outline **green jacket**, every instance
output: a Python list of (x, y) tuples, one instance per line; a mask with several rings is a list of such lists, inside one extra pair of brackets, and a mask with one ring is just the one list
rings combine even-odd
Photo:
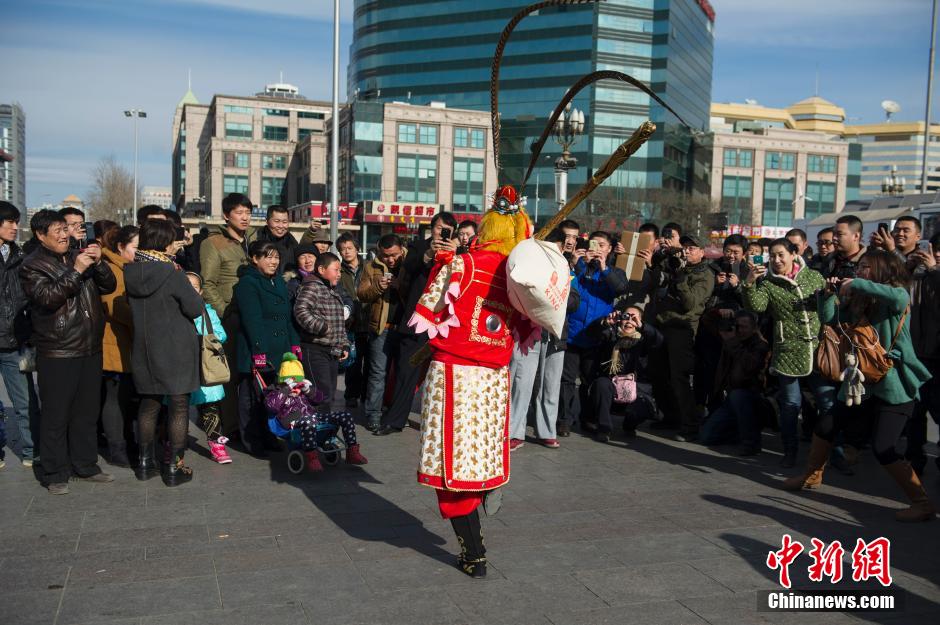
[(810, 375), (814, 368), (821, 326), (817, 311), (816, 291), (824, 288), (825, 283), (821, 274), (806, 267), (804, 259), (797, 257), (794, 261), (800, 268), (794, 279), (774, 274), (772, 268), (766, 278), (758, 281), (752, 285), (744, 284), (742, 288), (744, 304), (748, 310), (758, 313), (769, 312), (773, 322), (773, 351), (770, 372), (791, 377), (804, 377)]
[[(879, 382), (873, 385), (866, 382), (864, 400), (873, 396), (893, 405), (910, 402), (919, 398), (919, 388), (933, 376), (915, 355), (910, 333), (909, 314), (889, 355), (894, 365)], [(873, 297), (879, 302), (875, 310), (867, 319), (876, 331), (883, 347), (887, 350), (893, 340), (902, 316), (909, 305), (910, 297), (905, 289), (882, 284), (863, 279), (854, 279), (850, 286), (850, 293)], [(820, 299), (819, 316), (824, 323), (846, 322), (850, 323), (857, 321), (850, 315), (849, 300), (840, 303), (833, 293)], [(844, 401), (844, 391), (840, 388), (839, 399)], [(837, 316), (837, 302), (839, 307)]]
[(256, 228), (249, 227), (242, 242), (237, 241), (231, 237), (225, 225), (216, 227), (200, 245), (200, 260), (202, 276), (204, 281), (203, 299), (214, 308), (223, 320), (236, 310), (231, 304), (233, 300), (233, 288), (238, 281), (240, 268), (249, 264), (247, 249), (256, 236)]
[(268, 364), (277, 369), (284, 354), (300, 344), (300, 338), (293, 322), (293, 316), (286, 284), (280, 274), (267, 279), (253, 266), (245, 270), (233, 290), (240, 317), (240, 326), (237, 342), (238, 372), (250, 374), (254, 355), (265, 354)]
[(703, 261), (698, 264), (681, 269), (663, 294), (656, 299), (656, 321), (660, 328), (667, 327), (690, 327), (697, 331), (698, 324), (714, 288), (714, 275), (709, 269), (707, 263)]

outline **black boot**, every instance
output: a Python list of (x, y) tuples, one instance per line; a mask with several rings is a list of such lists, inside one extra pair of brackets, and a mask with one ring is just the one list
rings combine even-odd
[(109, 443), (109, 465), (127, 468), (131, 467), (127, 452), (126, 443), (122, 441), (114, 443)]
[(155, 461), (152, 442), (151, 444), (145, 444), (140, 446), (140, 457), (138, 465), (135, 468), (135, 474), (138, 480), (143, 481), (148, 480), (158, 475), (161, 471)]
[(193, 470), (189, 467), (185, 466), (183, 461), (184, 449), (178, 449), (173, 452), (171, 462), (165, 466), (162, 476), (163, 481), (166, 486), (171, 487), (177, 486), (191, 481), (193, 476)]
[(471, 514), (464, 516), (451, 518), (451, 522), (461, 547), (461, 553), (458, 559), (458, 567), (468, 575), (474, 578), (482, 578), (486, 576), (486, 566), (485, 549), (478, 510), (474, 510)]

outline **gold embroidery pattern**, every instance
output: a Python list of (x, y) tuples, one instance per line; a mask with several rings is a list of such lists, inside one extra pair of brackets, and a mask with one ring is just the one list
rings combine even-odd
[[(471, 319), (469, 340), (499, 347), (506, 347), (509, 336), (508, 324), (511, 320), (512, 316), (512, 312), (510, 308), (498, 302), (484, 299), (483, 297), (477, 296)], [(484, 304), (488, 307), (498, 310), (506, 314), (502, 326), (502, 337), (496, 338), (481, 335), (478, 330), (480, 318)]]
[(437, 313), (444, 309), (444, 295), (453, 279), (453, 276), (462, 274), (464, 270), (464, 260), (460, 257), (456, 257), (446, 267), (442, 268), (433, 281), (427, 288), (420, 298), (418, 304)]
[[(452, 411), (453, 417), (453, 446), (451, 450), (453, 480), (483, 482), (504, 476), (503, 456), (507, 406), (509, 399), (508, 368), (492, 369), (482, 367), (453, 365)], [(421, 459), (421, 473), (444, 478), (443, 419), (445, 411), (446, 381), (444, 364), (432, 360), (425, 382), (422, 404)]]

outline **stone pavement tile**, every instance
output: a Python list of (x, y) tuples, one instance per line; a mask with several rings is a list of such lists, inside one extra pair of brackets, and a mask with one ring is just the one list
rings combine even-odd
[(135, 617), (131, 618), (109, 619), (100, 620), (96, 619), (83, 623), (77, 623), (71, 625), (140, 625), (142, 619)]
[(53, 589), (49, 590), (37, 590), (25, 592), (4, 593), (0, 602), (0, 623), (12, 625), (49, 625), (53, 623), (58, 610), (63, 591), (62, 589)]
[(27, 566), (10, 567), (4, 566), (0, 575), (0, 600), (4, 601), (8, 593), (52, 590), (64, 588), (69, 572), (69, 565), (60, 561), (33, 561)]
[(299, 599), (291, 603), (241, 606), (235, 608), (204, 611), (197, 611), (150, 617), (146, 617), (141, 620), (141, 625), (301, 625), (309, 625)]
[(722, 556), (727, 555), (727, 551), (696, 534), (686, 531), (679, 530), (669, 533), (634, 536), (627, 535), (620, 537), (592, 541), (594, 547), (605, 553), (611, 558), (626, 566), (664, 562), (679, 562), (688, 560)]
[(708, 577), (685, 563), (670, 563), (623, 567), (601, 571), (580, 571), (574, 574), (577, 579), (610, 605), (620, 605), (680, 599), (690, 597), (731, 594), (731, 590)]
[(756, 556), (765, 558), (769, 550), (780, 550), (783, 534), (789, 534), (793, 540), (797, 540), (806, 545), (810, 545), (810, 536), (801, 532), (797, 532), (792, 528), (780, 525), (771, 525), (756, 527), (747, 527), (717, 530), (706, 530), (696, 531), (697, 535), (719, 547), (726, 552), (743, 557)]
[(495, 584), (461, 586), (445, 592), (474, 623), (511, 622), (531, 622), (538, 623), (558, 612), (573, 612), (607, 608), (607, 604), (572, 575), (550, 575), (522, 576), (516, 579)]
[(130, 548), (109, 550), (97, 552), (84, 552), (64, 551), (52, 553), (18, 556), (5, 558), (0, 566), (0, 576), (13, 575), (18, 571), (53, 564), (59, 564), (65, 566), (85, 566), (96, 569), (108, 567), (116, 563), (144, 560), (144, 550), (142, 546)]
[(442, 558), (459, 552), (459, 547), (455, 537), (443, 538), (438, 536), (429, 535), (425, 537), (391, 538), (392, 539), (370, 541), (362, 540), (345, 540), (340, 545), (351, 560), (358, 562), (391, 558), (401, 558), (419, 555)]
[[(370, 588), (374, 590), (391, 590), (419, 588), (442, 587), (477, 583), (481, 581), (470, 578), (456, 567), (456, 555), (442, 551), (435, 556), (420, 554), (398, 558), (390, 558), (379, 560), (363, 560), (355, 561), (355, 565)], [(491, 566), (488, 569), (487, 583), (498, 583), (503, 576), (499, 570)]]
[(156, 559), (180, 556), (190, 554), (208, 554), (213, 555), (218, 553), (263, 550), (264, 549), (276, 550), (278, 545), (274, 537), (259, 537), (247, 539), (231, 539), (184, 543), (178, 543), (168, 542), (163, 544), (147, 545), (145, 555), (147, 559)]
[[(780, 588), (778, 581), (779, 572), (768, 568), (764, 557), (753, 556), (746, 559), (728, 554), (729, 555), (711, 558), (687, 560), (687, 564), (705, 575), (711, 579), (736, 592), (742, 592), (756, 590), (775, 590)], [(809, 559), (804, 563), (802, 559), (798, 559), (790, 568), (791, 578), (795, 579), (798, 565), (802, 565), (803, 570), (810, 563)]]
[(64, 553), (74, 552), (79, 540), (79, 532), (75, 531), (71, 533), (47, 535), (43, 534), (29, 537), (18, 537), (8, 540), (0, 540), (0, 557), (7, 558), (23, 556), (29, 557), (46, 556), (53, 556)]
[(20, 514), (15, 517), (0, 522), (0, 535), (6, 540), (35, 537), (42, 535), (55, 535), (76, 533), (81, 530), (86, 513), (82, 511), (70, 511), (57, 513), (28, 513)]
[[(771, 622), (764, 618), (764, 613), (757, 612), (757, 597), (755, 593), (739, 591), (737, 588), (734, 595), (716, 595), (705, 597), (684, 598), (679, 600), (681, 604), (709, 623), (725, 625), (767, 625)], [(811, 621), (807, 620), (804, 625), (811, 625)]]
[(268, 570), (246, 571), (218, 574), (218, 582), (221, 590), (222, 604), (227, 608), (248, 605), (295, 602), (311, 597), (326, 597), (335, 592), (346, 591), (356, 593), (366, 591), (366, 586), (358, 569), (347, 560), (332, 563), (279, 569), (273, 574)]
[[(354, 593), (344, 592), (317, 594), (301, 598), (310, 623), (321, 625), (413, 625), (419, 624), (452, 625), (468, 625), (473, 622), (443, 593), (430, 592), (422, 588), (397, 590), (373, 589)], [(487, 581), (473, 580), (486, 585)]]
[(200, 504), (171, 504), (154, 509), (135, 509), (93, 510), (86, 512), (83, 527), (84, 532), (108, 531), (115, 530), (160, 528), (168, 526), (189, 525), (202, 525), (206, 523), (205, 507)]
[(213, 541), (222, 537), (229, 539), (238, 539), (281, 535), (302, 532), (316, 533), (335, 529), (335, 524), (327, 517), (319, 514), (289, 517), (285, 518), (274, 514), (268, 519), (244, 519), (238, 516), (233, 516), (222, 518), (213, 518), (208, 520), (208, 534)]
[(258, 550), (249, 550), (231, 549), (212, 554), (212, 559), (215, 564), (216, 572), (221, 575), (234, 573), (299, 567), (304, 566), (324, 565), (335, 563), (349, 562), (349, 558), (341, 543), (325, 543), (318, 546), (305, 549), (284, 549), (274, 548)]
[(97, 491), (91, 490), (87, 485), (73, 481), (69, 483), (70, 493), (65, 496), (54, 496), (44, 492), (39, 492), (29, 507), (28, 513), (39, 514), (92, 510), (107, 510), (121, 508), (144, 507), (146, 500), (146, 491), (141, 489), (136, 491), (116, 490), (111, 491), (104, 489)]
[(127, 529), (115, 529), (100, 531), (84, 531), (81, 535), (78, 546), (78, 551), (96, 551), (140, 545), (145, 547), (163, 545), (177, 545), (197, 543), (206, 543), (208, 540), (206, 524), (202, 523), (159, 527)]
[(85, 563), (73, 566), (69, 578), (69, 589), (100, 587), (108, 584), (127, 583), (161, 580), (169, 580), (180, 577), (202, 577), (216, 575), (212, 558), (206, 554), (186, 554), (188, 555), (156, 559), (134, 560), (114, 563), (109, 566)]
[(86, 587), (67, 587), (56, 625), (70, 625), (108, 619), (129, 618), (220, 608), (218, 586), (215, 576), (197, 577), (185, 577), (183, 571), (177, 578), (133, 583), (114, 584)]
[(595, 570), (615, 568), (623, 565), (605, 550), (590, 542), (575, 542), (571, 543), (546, 544), (531, 546), (515, 546), (489, 550), (488, 557), (492, 566), (509, 579), (516, 579), (529, 576), (543, 574), (553, 575), (585, 570)]
[(552, 614), (550, 618), (554, 625), (707, 625), (706, 622), (677, 601), (657, 601), (623, 606), (612, 607), (584, 612), (571, 612)]

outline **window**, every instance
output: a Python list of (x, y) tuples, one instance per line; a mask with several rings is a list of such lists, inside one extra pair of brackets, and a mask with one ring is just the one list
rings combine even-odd
[(268, 116), (272, 116), (289, 117), (289, 111), (284, 109), (265, 109), (264, 114)]
[(354, 121), (354, 138), (358, 141), (366, 141), (383, 142), (383, 124), (380, 122), (370, 122)]
[(415, 124), (399, 124), (398, 129), (398, 143), (416, 143), (417, 139), (417, 128)]
[(454, 158), (453, 196), (453, 210), (461, 212), (481, 212), (483, 208), (483, 193), (484, 163), (483, 159), (470, 159)]
[(355, 155), (352, 160), (353, 174), (353, 184), (351, 196), (352, 201), (381, 200), (382, 182), (382, 164), (383, 160), (381, 156), (375, 156)]
[(480, 149), (484, 148), (485, 140), (485, 130), (476, 128), (465, 128), (459, 127), (455, 129), (455, 147), (471, 147), (476, 149)]
[(397, 175), (397, 192), (396, 201), (437, 202), (437, 160), (435, 156), (430, 156), (407, 154), (399, 154), (397, 164), (398, 168)]
[(223, 110), (227, 113), (252, 114), (253, 108), (245, 106), (229, 105), (224, 105)]
[(752, 220), (751, 214), (752, 206), (752, 179), (748, 177), (724, 176), (722, 183), (722, 195), (721, 206), (722, 210), (728, 213), (728, 224), (751, 224)]
[(785, 180), (773, 180), (769, 179), (765, 181), (764, 190), (762, 224), (764, 226), (788, 228), (792, 226), (794, 191), (794, 183), (793, 179)]
[(270, 205), (279, 204), (285, 204), (286, 194), (286, 178), (262, 177), (262, 197), (260, 209), (266, 210)]
[(815, 181), (807, 181), (804, 202), (805, 209), (804, 218), (810, 220), (827, 213), (831, 213), (835, 212), (835, 203), (836, 187), (835, 183)]
[(265, 125), (263, 128), (263, 137), (265, 140), (278, 141), (288, 141), (288, 127), (272, 126)]
[(297, 117), (303, 119), (316, 119), (321, 120), (325, 119), (325, 114), (320, 112), (299, 111)]
[(288, 168), (288, 160), (286, 155), (280, 155), (262, 154), (262, 169), (272, 169), (283, 170)]
[(429, 145), (437, 145), (437, 134), (438, 128), (435, 126), (427, 126), (423, 125), (419, 127), (419, 143)]
[(223, 177), (223, 193), (227, 194), (234, 193), (240, 193), (247, 194), (249, 185), (249, 176), (225, 175)]
[(304, 141), (308, 136), (314, 132), (315, 130), (307, 128), (298, 128), (298, 136), (297, 141), (300, 142)]
[(471, 129), (470, 133), (471, 135), (471, 147), (478, 149), (483, 149), (485, 145), (485, 131), (482, 129)]
[(742, 150), (730, 148), (725, 148), (724, 153), (724, 166), (729, 167), (738, 167), (749, 168), (753, 166), (753, 150)]
[(827, 156), (811, 154), (808, 156), (807, 169), (809, 172), (820, 173), (836, 173), (837, 169), (838, 158), (834, 156)]
[(225, 139), (252, 139), (252, 125), (247, 123), (238, 123), (226, 122), (225, 127)]
[(766, 169), (793, 171), (795, 164), (795, 153), (777, 152), (766, 152), (765, 165)]
[(227, 151), (223, 153), (223, 162), (225, 167), (230, 167), (247, 168), (250, 166), (249, 161), (249, 154), (246, 153)]

